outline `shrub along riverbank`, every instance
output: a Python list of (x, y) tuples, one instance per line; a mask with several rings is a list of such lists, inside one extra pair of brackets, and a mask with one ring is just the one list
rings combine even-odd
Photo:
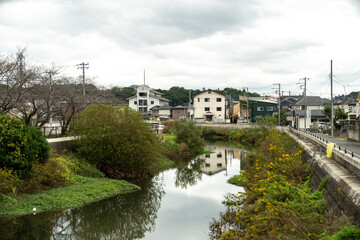
[(0, 215), (19, 215), (32, 213), (35, 208), (36, 212), (65, 209), (79, 206), (116, 195), (138, 190), (140, 188), (124, 181), (113, 180), (105, 177), (120, 179), (152, 177), (161, 171), (173, 167), (178, 162), (192, 158), (202, 152), (204, 143), (201, 137), (201, 129), (191, 122), (180, 121), (173, 124), (174, 137), (163, 141), (154, 133), (138, 112), (132, 110), (126, 107), (122, 108), (101, 105), (99, 106), (90, 106), (81, 114), (77, 117), (72, 126), (72, 133), (80, 135), (75, 145), (75, 153), (64, 155), (50, 154), (48, 144), (40, 131), (26, 125), (22, 122), (5, 115), (0, 115), (0, 175)]
[(0, 180), (2, 180), (2, 184), (0, 188), (0, 215), (22, 215), (52, 210), (60, 210), (77, 207), (117, 195), (139, 190), (138, 186), (129, 183), (125, 181), (116, 180), (105, 178), (101, 172), (91, 165), (71, 155), (65, 156), (52, 155), (44, 165), (40, 164), (35, 164), (25, 178), (21, 179), (11, 174), (8, 170), (5, 175), (3, 169), (0, 173)]
[(256, 150), (249, 154), (243, 163), (243, 170), (240, 174), (229, 181), (245, 188), (246, 192), (231, 195), (225, 201), (227, 211), (221, 214), (221, 219), (212, 222), (210, 237), (214, 239), (331, 239), (360, 239), (360, 231), (352, 225), (346, 225), (336, 234), (331, 237), (330, 235), (339, 230), (346, 220), (334, 217), (325, 210), (326, 203), (322, 196), (326, 179), (322, 182), (317, 191), (312, 191), (308, 184), (311, 172), (303, 158), (302, 149), (295, 144), (291, 138), (283, 133), (264, 127), (252, 129), (236, 131), (228, 131), (225, 137), (232, 141), (248, 145), (249, 143), (255, 145)]

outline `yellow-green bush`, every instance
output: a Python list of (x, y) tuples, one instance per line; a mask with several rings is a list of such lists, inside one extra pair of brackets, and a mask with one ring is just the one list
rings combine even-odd
[(39, 163), (34, 163), (33, 167), (29, 173), (22, 180), (19, 186), (19, 193), (34, 193), (38, 192), (42, 190), (61, 186), (65, 184), (70, 182), (71, 171), (68, 166), (70, 162), (60, 156), (52, 156), (47, 162), (43, 164)]
[(16, 186), (17, 178), (13, 175), (11, 170), (7, 170), (3, 169), (0, 168), (0, 193), (6, 194), (10, 193), (14, 193), (16, 190)]
[(25, 123), (17, 119), (14, 119), (4, 114), (0, 114), (0, 168), (10, 170), (12, 170), (12, 174), (21, 177), (27, 174), (31, 169), (34, 162), (37, 161), (43, 164), (48, 159), (49, 153), (49, 145), (46, 140), (42, 135), (41, 131), (30, 126), (26, 126)]

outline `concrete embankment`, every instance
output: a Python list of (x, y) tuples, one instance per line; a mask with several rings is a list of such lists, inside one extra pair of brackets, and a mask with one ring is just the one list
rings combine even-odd
[[(320, 140), (312, 136), (296, 130), (283, 128), (296, 142), (302, 146), (307, 153), (309, 158), (308, 163), (312, 165), (313, 173), (311, 181), (311, 185), (315, 188), (317, 187), (323, 178), (327, 178), (324, 196), (327, 202), (327, 209), (332, 215), (339, 216), (345, 215), (347, 217), (354, 220), (355, 224), (360, 228), (360, 159), (348, 153), (342, 152), (334, 147), (332, 158), (327, 158), (325, 154), (327, 143)], [(320, 154), (320, 147), (322, 150), (322, 154)]]
[(59, 138), (47, 139), (47, 140), (51, 147), (53, 151), (57, 153), (61, 153), (64, 150), (71, 150), (71, 141), (75, 140), (74, 139), (74, 137), (61, 137), (63, 138)]

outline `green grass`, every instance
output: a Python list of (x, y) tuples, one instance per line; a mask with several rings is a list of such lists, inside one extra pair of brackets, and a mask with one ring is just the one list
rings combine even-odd
[(36, 212), (50, 211), (55, 210), (60, 210), (83, 206), (83, 205), (120, 194), (132, 192), (141, 189), (137, 186), (129, 183), (128, 182), (104, 178), (91, 178), (76, 176), (74, 178), (75, 183), (61, 188), (52, 189), (38, 194), (28, 195), (24, 195), (18, 199), (13, 198), (0, 194), (0, 215), (24, 215), (33, 213), (33, 208), (36, 208)]
[(175, 142), (176, 140), (176, 135), (170, 134), (172, 135), (168, 135), (164, 136), (164, 138), (166, 141)]
[(238, 180), (240, 177), (240, 175), (235, 175), (226, 181), (228, 182), (228, 183), (239, 186), (239, 181)]
[(153, 164), (152, 165), (150, 168), (151, 173), (154, 175), (155, 175), (160, 172), (171, 168), (175, 167), (175, 163), (172, 161), (166, 158), (160, 157), (157, 162)]

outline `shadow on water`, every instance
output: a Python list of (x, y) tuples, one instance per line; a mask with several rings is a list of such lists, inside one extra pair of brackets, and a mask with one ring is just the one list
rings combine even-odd
[(31, 215), (13, 218), (0, 218), (0, 239), (32, 239), (30, 240), (44, 239), (140, 239), (144, 237), (145, 232), (154, 231), (158, 210), (161, 204), (161, 200), (164, 194), (162, 177), (155, 177), (150, 180), (144, 181), (137, 183), (143, 190), (128, 194), (115, 196), (116, 197), (93, 203), (80, 208), (73, 209), (60, 213), (49, 212), (35, 215)]
[(202, 179), (202, 175), (201, 168), (204, 164), (205, 163), (205, 159), (201, 157), (197, 157), (189, 162), (186, 166), (181, 166), (176, 169), (176, 173), (175, 186), (178, 187), (185, 189), (189, 186), (192, 186)]

